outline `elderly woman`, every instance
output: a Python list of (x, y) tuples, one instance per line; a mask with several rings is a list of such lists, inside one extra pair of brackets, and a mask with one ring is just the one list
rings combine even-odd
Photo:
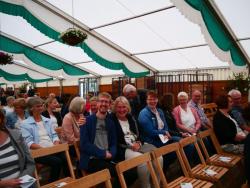
[(14, 109), (13, 105), (15, 98), (13, 96), (9, 96), (6, 98), (7, 104), (7, 105), (2, 108), (4, 109), (6, 114), (14, 111)]
[(226, 152), (230, 152), (238, 154), (243, 154), (243, 143), (246, 138), (246, 134), (239, 126), (235, 119), (232, 118), (229, 114), (229, 112), (232, 106), (232, 100), (230, 96), (222, 95), (216, 99), (216, 102), (218, 109), (213, 119), (213, 124), (214, 130), (219, 142), (222, 146), (222, 149), (226, 151)]
[(173, 111), (173, 115), (176, 121), (176, 124), (179, 129), (184, 132), (192, 134), (196, 134), (199, 130), (201, 126), (201, 122), (196, 110), (188, 106), (188, 94), (185, 92), (179, 92), (177, 97), (180, 105), (176, 106)]
[[(51, 120), (41, 115), (44, 109), (43, 102), (42, 98), (36, 97), (32, 97), (28, 99), (27, 105), (30, 116), (21, 124), (21, 128), (22, 134), (27, 144), (30, 149), (36, 149), (48, 147), (59, 144), (59, 139), (57, 135), (52, 126)], [(65, 177), (69, 175), (68, 169), (66, 164), (67, 164), (65, 156), (61, 153), (57, 154), (46, 156), (35, 159), (36, 162), (50, 166), (50, 176), (48, 182), (52, 182), (58, 179), (60, 175), (61, 168), (63, 168)]]
[(45, 102), (45, 104), (46, 110), (43, 112), (42, 113), (43, 116), (48, 118), (51, 119), (52, 123), (52, 125), (54, 129), (57, 128), (57, 127), (62, 125), (62, 118), (60, 113), (55, 111), (58, 105), (58, 102), (56, 98), (54, 97), (49, 97)]
[(23, 98), (19, 98), (15, 100), (13, 104), (14, 108), (14, 111), (6, 114), (6, 126), (9, 128), (13, 129), (15, 128), (20, 129), (20, 126), (23, 121), (28, 118), (29, 115), (27, 111), (25, 111), (26, 107), (26, 100)]
[(65, 142), (69, 143), (73, 143), (74, 141), (79, 140), (80, 136), (80, 126), (82, 126), (85, 124), (86, 120), (83, 114), (85, 110), (85, 102), (83, 98), (79, 97), (75, 97), (71, 102), (69, 106), (69, 113), (66, 114), (63, 119), (62, 128), (63, 129), (62, 134), (62, 138)]
[(0, 109), (0, 187), (9, 187), (13, 188), (16, 187), (20, 187), (21, 183), (21, 181), (20, 177), (27, 175), (33, 176), (34, 171), (35, 169), (35, 165), (34, 161), (31, 157), (27, 146), (23, 139), (22, 135), (20, 134), (19, 130), (10, 130), (5, 127), (5, 118), (4, 114)]
[[(142, 155), (142, 153), (149, 152), (155, 148), (153, 145), (149, 144), (143, 144), (143, 146), (140, 140), (139, 133), (136, 121), (134, 119), (130, 113), (131, 109), (128, 100), (123, 96), (119, 96), (114, 102), (113, 117), (116, 127), (118, 142), (118, 149), (117, 156), (118, 160), (124, 160), (133, 158)], [(146, 164), (144, 164), (137, 167), (138, 175), (141, 183), (141, 187), (150, 187), (150, 183), (149, 174)]]

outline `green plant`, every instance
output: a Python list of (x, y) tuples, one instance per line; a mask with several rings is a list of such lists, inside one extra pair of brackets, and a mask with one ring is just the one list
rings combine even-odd
[(248, 73), (240, 72), (242, 73), (233, 73), (233, 75), (231, 76), (229, 76), (228, 81), (229, 79), (227, 89), (228, 91), (232, 89), (238, 89), (242, 94), (246, 94), (249, 91), (250, 87), (250, 76), (246, 74)]
[(0, 65), (12, 64), (13, 62), (13, 55), (7, 54), (9, 53), (0, 52)]
[(23, 83), (23, 84), (19, 86), (19, 92), (22, 93), (26, 93), (27, 91), (27, 87), (28, 83)]
[(82, 30), (75, 28), (70, 28), (68, 29), (64, 32), (61, 33), (59, 37), (63, 42), (69, 45), (74, 46), (82, 42), (87, 38), (87, 34), (82, 31)]

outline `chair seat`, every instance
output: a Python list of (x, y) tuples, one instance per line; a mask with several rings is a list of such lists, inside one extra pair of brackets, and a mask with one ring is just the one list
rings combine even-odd
[(171, 188), (179, 188), (182, 186), (179, 184), (184, 183), (192, 183), (192, 186), (195, 188), (208, 188), (213, 186), (213, 184), (209, 182), (201, 180), (190, 178), (182, 176), (180, 177), (168, 184), (168, 187)]
[(45, 188), (56, 188), (60, 186), (57, 186), (61, 183), (63, 183), (63, 182), (67, 184), (68, 183), (70, 183), (76, 180), (70, 177), (66, 177), (66, 178), (61, 179), (57, 181), (47, 184), (43, 186), (40, 187)]
[[(198, 165), (193, 168), (192, 168), (191, 172), (193, 177), (200, 179), (209, 181), (214, 182), (220, 181), (219, 180), (228, 170), (228, 169), (223, 167), (217, 166), (207, 165), (205, 166), (201, 164)], [(209, 169), (210, 169), (216, 172), (218, 174), (213, 175), (209, 175), (204, 171), (208, 169)]]
[[(241, 157), (236, 155), (220, 154), (215, 154), (209, 158), (209, 163), (213, 165), (229, 168), (233, 167), (234, 166), (240, 161), (241, 161)], [(230, 161), (226, 162), (220, 160), (220, 157), (230, 157), (231, 159)]]

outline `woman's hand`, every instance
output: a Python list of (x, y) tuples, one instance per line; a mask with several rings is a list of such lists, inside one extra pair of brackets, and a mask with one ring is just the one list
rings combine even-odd
[(132, 149), (134, 151), (138, 151), (140, 149), (141, 145), (141, 143), (139, 142), (135, 142), (134, 144), (133, 142)]
[(86, 121), (86, 119), (81, 113), (79, 120), (78, 119), (77, 123), (79, 127), (85, 125)]
[(20, 187), (21, 183), (21, 179), (9, 179), (7, 180), (1, 180), (0, 183), (0, 187), (4, 187), (2, 188), (7, 187), (16, 188)]

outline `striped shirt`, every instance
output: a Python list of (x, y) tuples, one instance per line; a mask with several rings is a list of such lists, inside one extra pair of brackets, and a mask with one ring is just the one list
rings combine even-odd
[(18, 155), (16, 151), (12, 145), (11, 140), (10, 142), (10, 137), (8, 137), (5, 142), (1, 145), (0, 146), (0, 179), (10, 179), (19, 177), (20, 174), (19, 159)]

